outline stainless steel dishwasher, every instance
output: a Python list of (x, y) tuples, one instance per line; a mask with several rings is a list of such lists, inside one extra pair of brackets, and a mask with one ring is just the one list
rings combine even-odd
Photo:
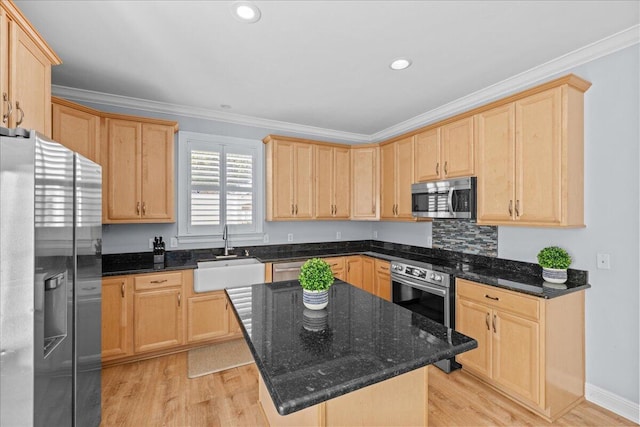
[(305, 261), (296, 261), (294, 262), (273, 263), (272, 270), (272, 278), (273, 282), (283, 281), (290, 280), (294, 280), (298, 279), (301, 267)]

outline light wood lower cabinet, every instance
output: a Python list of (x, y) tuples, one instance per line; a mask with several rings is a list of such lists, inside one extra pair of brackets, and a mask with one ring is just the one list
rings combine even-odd
[(188, 270), (143, 274), (107, 277), (102, 280), (102, 362), (111, 363), (133, 360), (186, 349), (195, 345), (234, 338), (241, 335), (241, 330), (224, 291), (215, 291), (196, 294), (193, 290), (193, 270)]
[(370, 293), (374, 293), (375, 285), (375, 259), (367, 256), (362, 256), (362, 289)]
[(345, 261), (345, 257), (328, 257), (324, 259), (330, 266), (334, 276), (337, 279), (345, 281), (346, 279)]
[(363, 256), (357, 255), (355, 256), (349, 256), (345, 257), (346, 271), (346, 282), (355, 286), (359, 288), (363, 288), (363, 272), (362, 267), (363, 263), (362, 260)]
[(374, 263), (375, 269), (374, 294), (388, 301), (391, 301), (391, 290), (390, 267), (390, 262), (378, 259), (375, 259)]
[(504, 394), (549, 420), (555, 420), (583, 400), (585, 359), (584, 352), (584, 290), (552, 299), (545, 299), (501, 289), (457, 278), (456, 315), (456, 330), (477, 340), (479, 347), (456, 357), (465, 370), (480, 378)]
[(133, 288), (131, 278), (126, 276), (104, 278), (102, 281), (102, 316), (101, 329), (102, 351), (102, 360), (109, 360), (129, 356), (133, 353), (133, 332), (131, 319), (133, 318)]

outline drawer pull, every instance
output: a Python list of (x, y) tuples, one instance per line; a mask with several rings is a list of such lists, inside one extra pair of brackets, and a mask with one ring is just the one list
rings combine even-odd
[(167, 279), (162, 279), (164, 280), (154, 280), (149, 283), (152, 283), (157, 284), (167, 282)]
[(389, 270), (389, 268), (384, 266), (378, 267), (382, 270)]
[(487, 294), (485, 294), (485, 298), (487, 298), (495, 301), (499, 301), (499, 297), (494, 297), (490, 296)]
[(490, 313), (486, 313), (486, 324), (487, 330), (490, 330)]

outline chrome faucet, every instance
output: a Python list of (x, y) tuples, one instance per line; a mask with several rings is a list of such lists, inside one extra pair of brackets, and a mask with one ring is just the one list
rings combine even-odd
[(223, 229), (223, 233), (222, 238), (224, 241), (224, 256), (228, 256), (229, 254), (229, 250), (233, 250), (234, 248), (229, 246), (228, 241), (228, 228), (227, 224), (225, 224)]

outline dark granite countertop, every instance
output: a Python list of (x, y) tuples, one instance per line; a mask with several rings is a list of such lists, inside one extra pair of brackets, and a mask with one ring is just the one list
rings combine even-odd
[(305, 309), (302, 302), (302, 289), (297, 281), (263, 284), (227, 290), (245, 337), (267, 388), (279, 413), (285, 415), (427, 365), (477, 347), (475, 340), (408, 310), (341, 281), (337, 280), (330, 289), (329, 303), (326, 309), (317, 311)]
[[(589, 288), (587, 271), (569, 270), (569, 280), (563, 285), (550, 285), (542, 280), (540, 267), (535, 264), (481, 256), (464, 254), (450, 251), (373, 241), (357, 241), (353, 242), (266, 246), (260, 246), (245, 248), (252, 256), (263, 262), (283, 262), (307, 259), (313, 257), (326, 257), (356, 255), (361, 254), (391, 261), (396, 260), (405, 261), (409, 260), (432, 264), (434, 270), (448, 273), (457, 278), (461, 278), (543, 298), (553, 298)], [(197, 261), (210, 260), (219, 254), (220, 249), (200, 249), (192, 250), (170, 251), (166, 253), (165, 264), (154, 268), (152, 252), (115, 255), (103, 255), (103, 276), (146, 273), (197, 268)]]

